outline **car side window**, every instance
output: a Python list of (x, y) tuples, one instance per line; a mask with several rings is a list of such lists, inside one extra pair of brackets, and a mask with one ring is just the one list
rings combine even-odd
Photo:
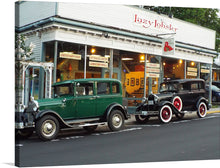
[(63, 96), (72, 95), (72, 92), (71, 85), (57, 85), (59, 86), (55, 86), (54, 89), (54, 95), (55, 99), (57, 97)]
[(191, 83), (191, 90), (198, 90), (199, 86), (198, 88), (198, 83)]
[(104, 82), (98, 82), (97, 87), (97, 93), (98, 95), (105, 94), (110, 94), (110, 83)]
[(77, 83), (76, 88), (76, 96), (84, 96), (93, 95), (93, 83)]
[(113, 82), (112, 85), (112, 94), (115, 94), (120, 93), (119, 83)]
[(199, 82), (198, 85), (199, 85), (199, 89), (205, 89), (204, 83), (203, 82)]
[(186, 83), (182, 83), (180, 84), (178, 89), (180, 90), (178, 91), (189, 91), (190, 90), (189, 86), (191, 86)]

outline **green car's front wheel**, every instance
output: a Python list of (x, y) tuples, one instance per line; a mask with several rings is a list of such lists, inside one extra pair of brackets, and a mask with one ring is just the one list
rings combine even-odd
[(41, 138), (43, 140), (51, 140), (55, 138), (56, 138), (57, 135), (59, 131), (59, 124), (58, 120), (54, 117), (50, 115), (45, 115), (47, 116), (44, 116), (36, 122), (36, 132), (40, 139)]

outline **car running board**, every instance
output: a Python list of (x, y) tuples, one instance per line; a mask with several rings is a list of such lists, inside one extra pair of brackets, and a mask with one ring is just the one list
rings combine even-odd
[(83, 119), (73, 120), (65, 121), (64, 124), (70, 128), (78, 128), (90, 126), (99, 125), (104, 125), (107, 123), (105, 122), (97, 122), (101, 119), (99, 118), (92, 118), (90, 119)]

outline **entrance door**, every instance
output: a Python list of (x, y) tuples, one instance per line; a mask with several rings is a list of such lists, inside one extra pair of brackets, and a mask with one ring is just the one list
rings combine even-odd
[(27, 105), (29, 101), (30, 97), (34, 97), (35, 101), (37, 99), (39, 99), (39, 76), (40, 68), (35, 68), (31, 67), (27, 69), (25, 73), (25, 86), (24, 91), (25, 91), (24, 93), (25, 97), (24, 95), (25, 104)]
[(30, 92), (31, 96), (33, 96), (35, 100), (38, 99), (39, 99), (39, 80), (40, 68), (33, 68), (32, 75), (32, 77), (30, 87)]

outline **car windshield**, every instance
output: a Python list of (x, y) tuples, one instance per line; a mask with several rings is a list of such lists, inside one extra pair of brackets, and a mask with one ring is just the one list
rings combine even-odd
[(175, 83), (162, 83), (160, 86), (160, 92), (173, 92), (177, 91), (177, 84)]
[(220, 88), (216, 87), (218, 86), (213, 85), (211, 86), (213, 91), (219, 92), (220, 90)]
[(69, 85), (59, 85), (52, 87), (54, 88), (53, 92), (54, 90), (54, 98), (68, 95), (72, 95), (72, 92), (71, 85), (67, 84)]

